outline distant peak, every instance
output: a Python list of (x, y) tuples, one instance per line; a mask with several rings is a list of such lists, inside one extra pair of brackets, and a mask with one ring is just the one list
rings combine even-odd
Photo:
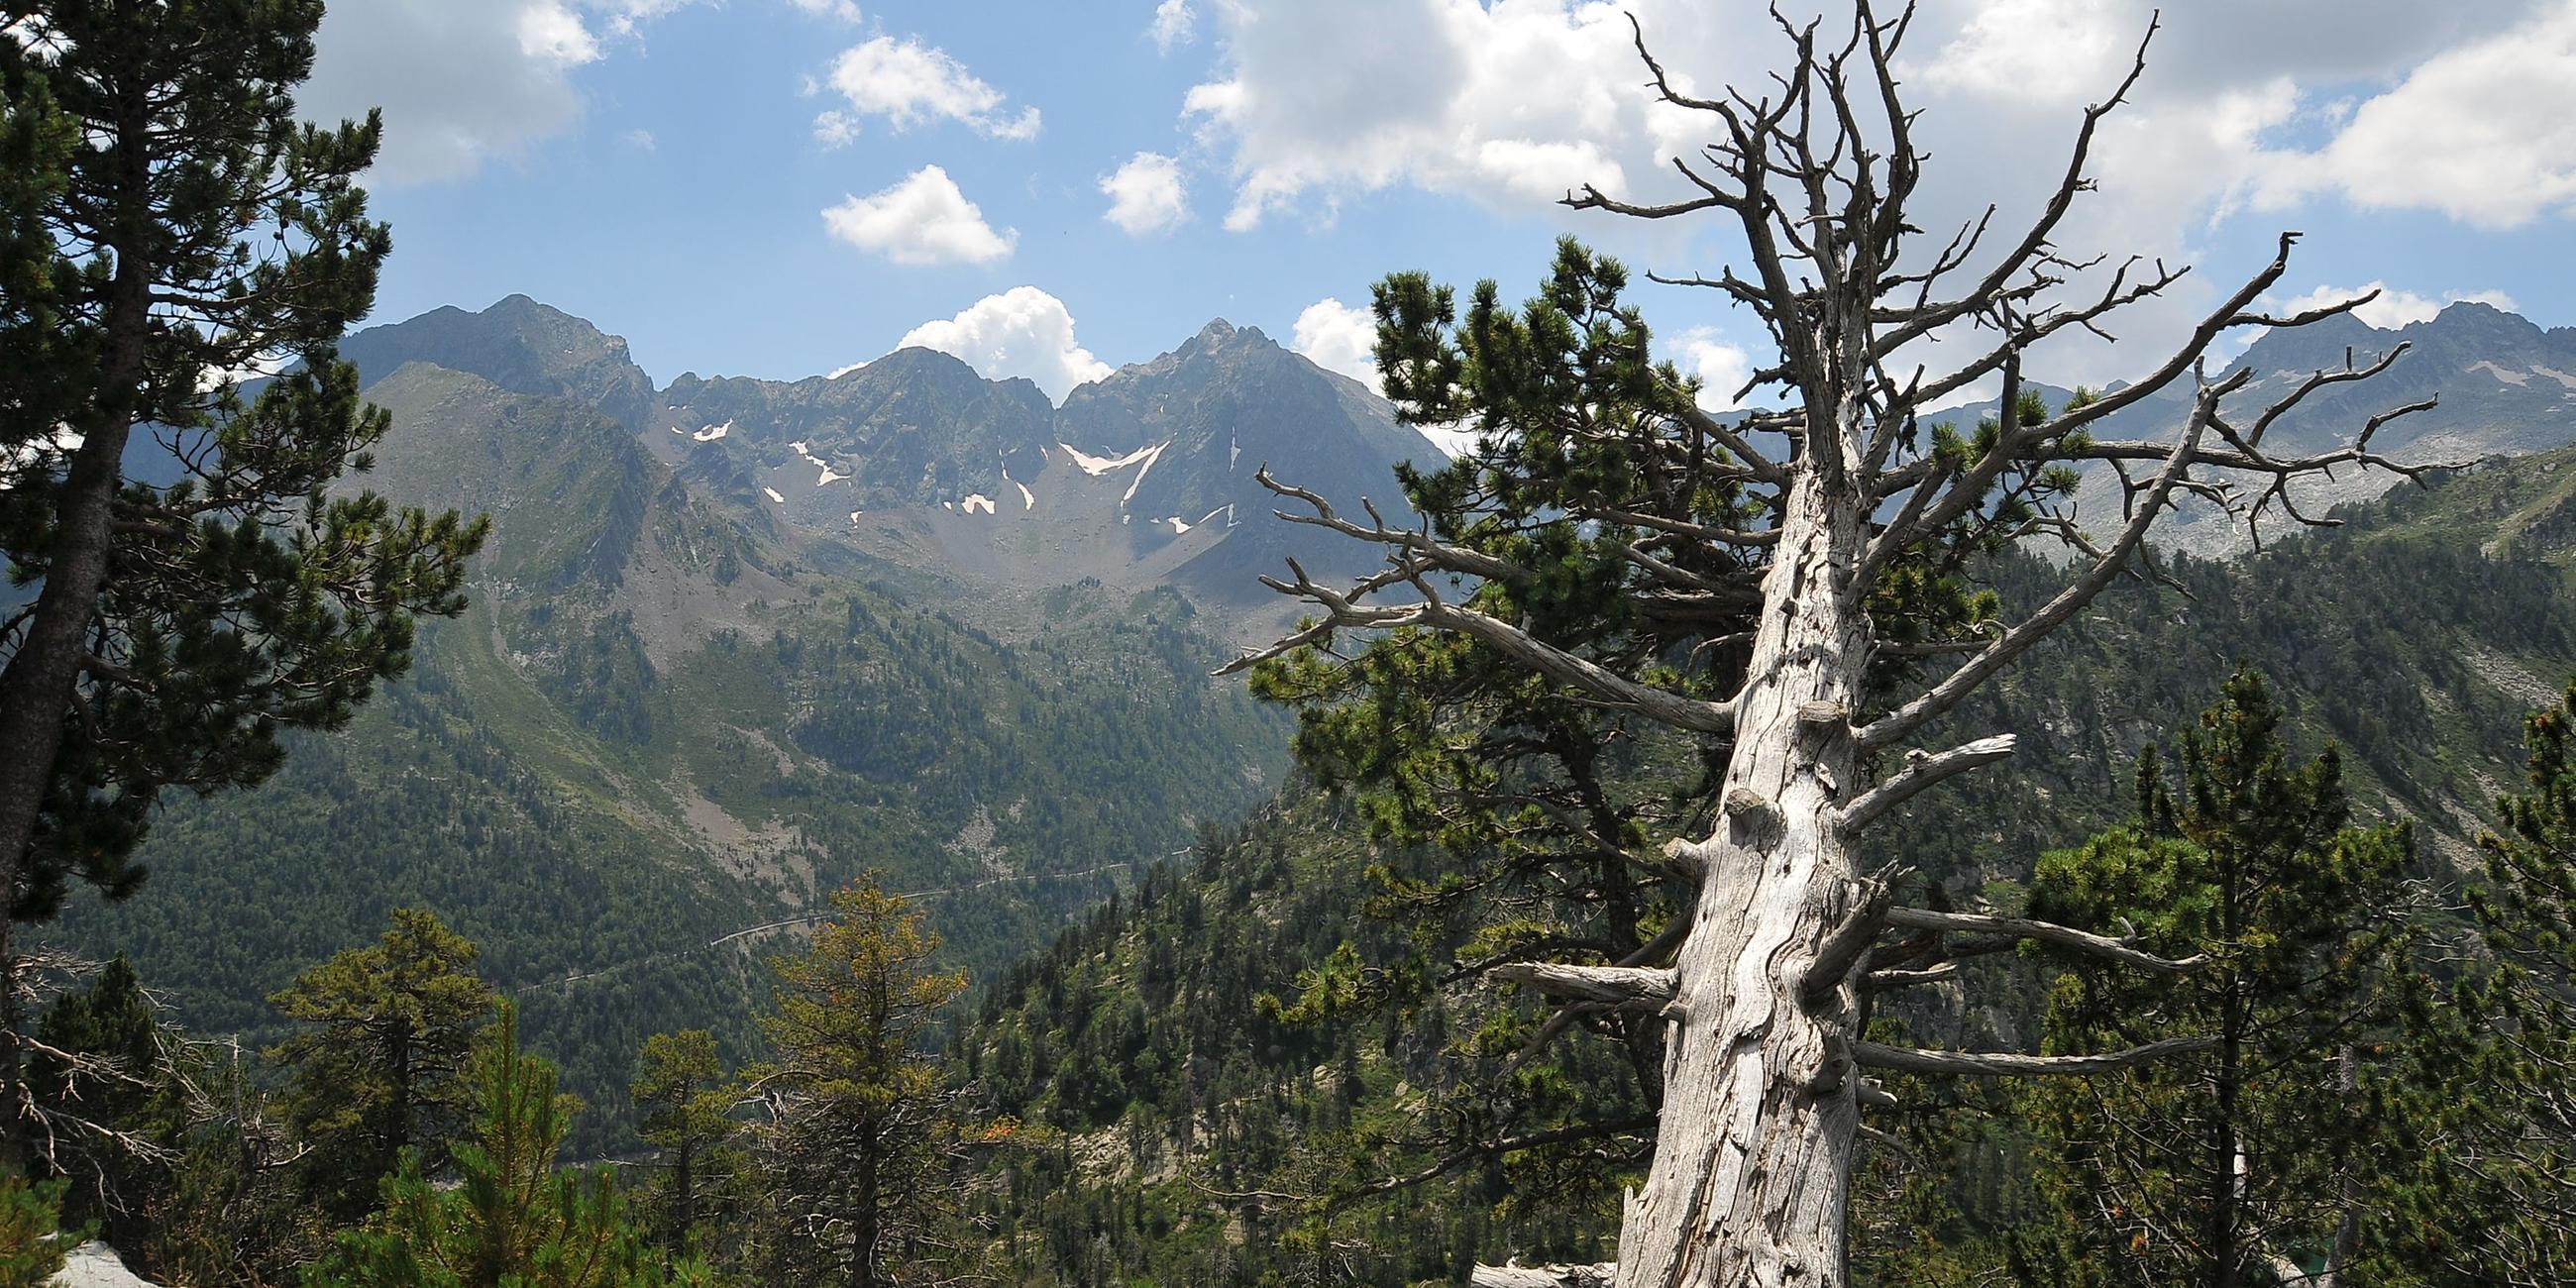
[(1211, 320), (1198, 332), (1195, 338), (1199, 340), (1214, 343), (1230, 339), (1238, 330), (1229, 322), (1220, 316)]

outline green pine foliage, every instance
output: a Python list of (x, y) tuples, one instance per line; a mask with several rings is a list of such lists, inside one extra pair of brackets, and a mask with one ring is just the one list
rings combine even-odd
[(431, 1173), (445, 1166), (447, 1142), (464, 1120), (475, 1090), (467, 1075), (477, 1038), (492, 1016), (496, 998), (473, 970), (476, 948), (423, 909), (399, 909), (377, 944), (345, 951), (304, 973), (271, 1000), (281, 1013), (304, 1028), (267, 1054), (290, 1075), (286, 1120), (306, 1149), (306, 1186), (327, 1212), (347, 1220), (371, 1208), (376, 1184), (408, 1153)]
[(363, 1228), (341, 1233), (331, 1251), (302, 1275), (306, 1288), (652, 1288), (713, 1282), (705, 1268), (694, 1261), (667, 1264), (631, 1222), (613, 1176), (607, 1170), (567, 1171), (558, 1162), (577, 1101), (557, 1093), (552, 1065), (519, 1049), (515, 1009), (504, 1004), (479, 1045), (472, 1073), (474, 1124), (453, 1150), (455, 1185), (433, 1185), (417, 1150), (405, 1149), (398, 1170), (383, 1181), (384, 1209)]
[[(2519, 1286), (2567, 1282), (2576, 1270), (2576, 1063), (2576, 872), (2576, 687), (2556, 704), (2530, 714), (2524, 725), (2528, 758), (2523, 791), (2498, 799), (2499, 826), (2479, 839), (2489, 881), (2472, 893), (2471, 910), (2491, 957), (2488, 971), (2462, 983), (2418, 1050), (2427, 1075), (2416, 1094), (2434, 1125), (2419, 1148), (2389, 1161), (2410, 1185), (2405, 1216), (2419, 1233), (2425, 1255), (2456, 1281)], [(2479, 1213), (2472, 1223), (2449, 1220), (2457, 1212)]]
[(2409, 992), (2426, 980), (2416, 949), (2425, 927), (2406, 884), (2415, 844), (2406, 824), (2354, 828), (2334, 746), (2303, 766), (2290, 763), (2279, 709), (2260, 677), (2240, 672), (2181, 742), (2177, 781), (2152, 752), (2140, 760), (2138, 813), (2132, 824), (2041, 860), (2031, 900), (2034, 916), (2130, 940), (2151, 954), (2203, 962), (2191, 972), (2162, 974), (2078, 961), (2055, 981), (2042, 1026), (2042, 1049), (2051, 1055), (2109, 1052), (2174, 1038), (2205, 1038), (2208, 1050), (2156, 1060), (2121, 1075), (2035, 1080), (2023, 1089), (2014, 1113), (2038, 1136), (2037, 1181), (2058, 1221), (2013, 1258), (2025, 1283), (2226, 1286), (2327, 1269), (2381, 1283), (2411, 1282), (2388, 1259), (2384, 1157), (2408, 1129), (2400, 1102), (2372, 1089), (2395, 1074)]
[(963, 1258), (953, 1221), (956, 1186), (952, 1173), (967, 1125), (958, 1096), (950, 1090), (929, 1035), (966, 984), (965, 975), (934, 968), (940, 941), (904, 899), (863, 881), (832, 895), (833, 919), (819, 926), (806, 949), (772, 957), (773, 1009), (762, 1021), (771, 1045), (771, 1059), (744, 1072), (744, 1083), (761, 1107), (749, 1130), (757, 1193), (749, 1245), (737, 1253), (750, 1273), (768, 1282), (833, 1282), (861, 1288), (938, 1284)]
[(71, 1244), (59, 1227), (58, 1209), (68, 1180), (34, 1183), (19, 1175), (0, 1176), (0, 1288), (45, 1288), (62, 1267)]
[[(433, 516), (339, 482), (368, 468), (387, 418), (359, 401), (356, 371), (333, 356), (341, 332), (370, 309), (389, 236), (353, 180), (373, 162), (381, 132), (375, 118), (323, 128), (300, 121), (293, 90), (311, 71), (321, 0), (204, 0), (178, 5), (45, 0), (12, 9), (14, 37), (0, 43), (1, 143), (15, 160), (49, 165), (0, 189), (0, 240), (8, 246), (8, 374), (0, 379), (0, 542), (13, 588), (32, 588), (33, 614), (0, 639), (0, 730), (10, 790), (0, 797), (1, 864), (27, 864), (11, 909), (20, 920), (51, 916), (75, 880), (123, 893), (140, 877), (129, 861), (164, 787), (211, 791), (261, 782), (281, 764), (287, 730), (337, 728), (378, 685), (409, 668), (415, 616), (451, 614), (483, 527), (451, 512)], [(246, 401), (238, 373), (283, 358), (296, 365)], [(44, 221), (41, 239), (22, 235), (29, 212)]]
[(718, 1213), (717, 1199), (743, 1171), (743, 1153), (731, 1145), (741, 1126), (733, 1116), (739, 1094), (732, 1072), (725, 1067), (712, 1036), (704, 1029), (649, 1037), (642, 1048), (631, 1090), (641, 1138), (655, 1152), (658, 1173), (647, 1191), (646, 1206), (665, 1246), (677, 1250), (710, 1242), (708, 1225)]

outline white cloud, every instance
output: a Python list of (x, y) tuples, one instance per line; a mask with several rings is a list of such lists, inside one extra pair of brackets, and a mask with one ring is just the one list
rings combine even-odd
[(2317, 191), (2332, 191), (2365, 208), (2428, 208), (2486, 229), (2513, 228), (2543, 217), (2576, 215), (2576, 1), (2516, 29), (2435, 55), (2416, 67), (2395, 88), (2361, 102), (2332, 140), (2316, 152), (2270, 154), (2257, 192), (2262, 205), (2279, 208)]
[(1160, 51), (1167, 54), (1176, 47), (1190, 43), (1195, 35), (1196, 16), (1189, 0), (1161, 0), (1154, 12), (1148, 31)]
[(385, 141), (368, 183), (385, 187), (463, 178), (490, 161), (521, 159), (539, 142), (569, 132), (582, 117), (584, 102), (573, 80), (579, 69), (613, 56), (640, 35), (643, 23), (704, 0), (367, 0), (328, 6), (317, 34), (313, 77), (298, 91), (298, 106), (306, 118), (330, 123), (383, 109)]
[(817, 115), (813, 127), (813, 136), (817, 143), (828, 149), (835, 149), (849, 145), (862, 133), (862, 125), (854, 114), (837, 110), (827, 110)]
[(2368, 292), (2378, 291), (2377, 297), (2353, 310), (2354, 318), (2376, 329), (2394, 329), (2433, 319), (2448, 303), (2479, 302), (2510, 312), (2520, 311), (2512, 296), (2497, 290), (2470, 292), (2449, 291), (2438, 301), (2414, 292), (2389, 288), (2384, 281), (2374, 280), (2360, 287), (2320, 286), (2309, 292), (2282, 300), (2271, 311), (2281, 315), (2290, 315), (2356, 298)]
[(2475, 303), (2484, 304), (2502, 311), (2520, 314), (2523, 310), (2515, 298), (2501, 290), (2490, 289), (2472, 292), (2446, 292), (2445, 300), (2452, 303)]
[(791, 0), (795, 7), (805, 12), (854, 24), (861, 20), (861, 10), (854, 0)]
[(1111, 198), (1111, 206), (1103, 217), (1134, 237), (1168, 232), (1188, 219), (1186, 189), (1176, 159), (1152, 152), (1140, 152), (1098, 183), (1099, 190)]
[(991, 263), (1010, 256), (1018, 238), (1015, 229), (994, 230), (940, 166), (928, 165), (895, 185), (865, 198), (853, 196), (822, 212), (827, 229), (834, 237), (902, 264)]
[(1989, 0), (1970, 15), (1924, 70), (1927, 83), (1951, 90), (2003, 90), (2055, 103), (2099, 94), (2117, 75), (2116, 61), (2131, 53), (2142, 29), (2132, 26), (2115, 0)]
[(385, 0), (381, 3), (330, 5), (318, 30), (315, 73), (298, 94), (298, 107), (308, 119), (331, 122), (383, 108), (385, 141), (369, 180), (379, 186), (460, 178), (492, 159), (518, 157), (537, 141), (561, 133), (578, 120), (583, 105), (568, 76), (585, 42), (597, 49), (578, 17), (559, 5), (529, 5), (523, 0)]
[[(1232, 174), (1231, 229), (1247, 229), (1284, 212), (1327, 217), (1342, 200), (1395, 186), (1461, 196), (1513, 212), (1545, 211), (1569, 186), (1588, 182), (1642, 201), (1694, 196), (1669, 159), (1696, 157), (1715, 132), (1709, 115), (1656, 104), (1630, 40), (1629, 11), (1682, 91), (1712, 96), (1731, 83), (1760, 93), (1786, 45), (1761, 7), (1696, 0), (1216, 0), (1199, 8), (1222, 52), (1215, 71), (1187, 95), (1184, 117)], [(2344, 188), (2502, 222), (2575, 207), (2576, 77), (2559, 35), (2575, 27), (2576, 0), (2496, 0), (2495, 4), (2426, 6), (2419, 0), (2269, 0), (2263, 5), (2166, 5), (2144, 79), (2094, 140), (2096, 192), (2081, 198), (2052, 240), (2072, 255), (2198, 262), (2245, 211)], [(2158, 0), (1923, 0), (1899, 66), (1932, 162), (1912, 209), (1923, 257), (1993, 201), (2001, 207), (1987, 253), (2009, 243), (2054, 185), (2083, 106), (2106, 95), (2125, 72)], [(2225, 284), (2198, 273), (2121, 318), (2117, 349), (2070, 330), (2034, 359), (2051, 381), (2096, 383), (2134, 375), (2212, 305)], [(1722, 216), (1644, 225), (1602, 216), (1551, 215), (1645, 269), (1713, 271), (1743, 252)], [(2395, 131), (2400, 108), (2438, 97), (2458, 107), (2408, 136)], [(1850, 9), (1807, 0), (1786, 5), (1794, 21), (1823, 11), (1828, 32), (1849, 21)], [(2287, 137), (2333, 139), (2306, 171)], [(2348, 107), (2357, 87), (2399, 87), (2380, 98)], [(2108, 269), (2080, 277), (2071, 290), (2099, 289)]]
[(1736, 395), (1753, 371), (1753, 362), (1747, 350), (1722, 340), (1713, 327), (1692, 327), (1679, 333), (1672, 344), (1673, 360), (1685, 375), (1697, 377), (1703, 384), (1697, 402), (1702, 409), (1715, 413), (1737, 409)]
[[(913, 40), (879, 36), (840, 54), (831, 71), (828, 84), (848, 101), (847, 134), (856, 134), (856, 117), (881, 116), (898, 131), (928, 120), (953, 120), (989, 137), (1019, 140), (1035, 138), (1040, 128), (1040, 113), (1031, 107), (1014, 114), (1006, 111), (1006, 96), (942, 51)], [(824, 122), (818, 118), (817, 138), (826, 137)]]
[(595, 61), (601, 56), (599, 45), (580, 18), (557, 0), (540, 0), (522, 11), (518, 17), (517, 32), (521, 54), (527, 58), (575, 66)]
[(658, 142), (653, 133), (646, 129), (639, 128), (630, 130), (621, 136), (621, 141), (629, 147), (635, 150), (649, 153), (657, 150)]
[(1380, 389), (1373, 353), (1377, 337), (1376, 317), (1370, 310), (1345, 305), (1337, 298), (1328, 297), (1304, 309), (1293, 325), (1292, 349), (1319, 366), (1357, 380), (1374, 392)]
[(1244, 230), (1313, 193), (1328, 205), (1340, 195), (1404, 184), (1489, 198), (1499, 191), (1513, 204), (1563, 197), (1568, 188), (1590, 182), (1615, 193), (1626, 188), (1625, 143), (1652, 135), (1644, 124), (1659, 113), (1646, 105), (1625, 18), (1612, 4), (1503, 0), (1489, 8), (1472, 0), (1231, 0), (1214, 11), (1226, 26), (1224, 74), (1191, 90), (1185, 102), (1208, 143), (1231, 152), (1238, 193), (1228, 227)]
[(1028, 378), (1059, 403), (1076, 386), (1110, 375), (1111, 368), (1076, 342), (1074, 319), (1059, 298), (1032, 286), (1020, 286), (978, 301), (951, 318), (924, 323), (902, 336), (899, 347), (926, 347), (953, 354), (990, 379)]

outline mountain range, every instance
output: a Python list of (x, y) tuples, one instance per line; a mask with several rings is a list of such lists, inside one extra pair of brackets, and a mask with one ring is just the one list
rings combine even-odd
[(618, 338), (521, 295), (474, 315), (450, 308), (353, 336), (344, 348), (370, 386), (412, 361), (479, 377), (515, 394), (575, 401), (638, 434), (647, 450), (699, 495), (732, 503), (743, 527), (799, 545), (820, 540), (888, 572), (930, 578), (948, 593), (1024, 605), (1030, 595), (1088, 578), (1122, 591), (1171, 586), (1233, 610), (1227, 616), (1248, 635), (1276, 626), (1283, 608), (1252, 580), (1294, 551), (1337, 573), (1365, 568), (1369, 556), (1347, 543), (1312, 541), (1271, 517), (1274, 499), (1253, 477), (1264, 465), (1347, 506), (1371, 499), (1392, 517), (1408, 515), (1390, 472), (1396, 462), (1446, 459), (1369, 390), (1282, 348), (1258, 330), (1215, 320), (1173, 351), (1076, 388), (1059, 408), (1026, 379), (989, 380), (946, 352), (911, 347), (831, 376), (785, 381), (682, 375), (658, 391)]
[[(1171, 351), (1050, 401), (1026, 380), (989, 380), (947, 353), (908, 348), (843, 373), (788, 382), (686, 375), (657, 385), (613, 334), (522, 296), (475, 313), (450, 308), (350, 336), (343, 348), (395, 425), (359, 485), (417, 504), (492, 514), (465, 616), (424, 629), (417, 668), (336, 734), (298, 739), (284, 771), (258, 792), (168, 802), (142, 855), (153, 876), (128, 904), (78, 903), (55, 933), (72, 948), (125, 947), (197, 1031), (263, 1040), (278, 1029), (263, 1000), (304, 966), (377, 934), (392, 907), (430, 905), (483, 947), (486, 974), (521, 999), (531, 1038), (595, 1106), (582, 1149), (616, 1148), (627, 1069), (645, 1033), (701, 1024), (745, 1050), (761, 952), (810, 920), (827, 890), (866, 870), (922, 900), (961, 966), (995, 973), (1157, 864), (1272, 800), (1285, 778), (1289, 720), (1209, 670), (1286, 621), (1287, 605), (1253, 580), (1292, 554), (1323, 576), (1364, 571), (1368, 549), (1277, 520), (1256, 468), (1403, 522), (1393, 465), (1440, 458), (1374, 394), (1247, 329), (1215, 321)], [(2243, 355), (2272, 381), (2410, 340), (2415, 348), (2388, 376), (2283, 423), (2284, 443), (2332, 433), (2346, 413), (2439, 392), (2442, 411), (2391, 426), (2384, 448), (2476, 460), (2576, 441), (2576, 335), (2465, 303), (2394, 334), (2350, 321), (2261, 339)], [(2374, 678), (2365, 647), (2275, 639), (2302, 627), (2252, 606), (2226, 628), (2345, 721), (2379, 792), (2457, 846), (2510, 748), (2429, 768), (2391, 743), (2490, 722), (2550, 679), (2557, 617), (2467, 617), (2452, 653), (2513, 679), (2511, 694), (2427, 650), (2378, 650), (2401, 661)], [(2144, 665), (2180, 645), (2140, 634), (2104, 648), (2129, 660), (2030, 671), (1988, 716), (2033, 733), (2033, 778), (2067, 800), (2095, 798), (2113, 760), (2199, 700), (2222, 661)], [(2506, 471), (2452, 484), (2449, 497), (2490, 496), (2488, 553), (2519, 569), (2576, 511), (2537, 500), (2565, 477)], [(2020, 809), (2002, 829), (2036, 845), (2059, 835), (2055, 813)], [(2104, 701), (2152, 672), (2157, 702), (2125, 713)], [(2158, 434), (2153, 403), (2105, 433)], [(2268, 593), (2257, 579), (2211, 582), (2215, 594)], [(2052, 781), (2065, 757), (2096, 767)]]

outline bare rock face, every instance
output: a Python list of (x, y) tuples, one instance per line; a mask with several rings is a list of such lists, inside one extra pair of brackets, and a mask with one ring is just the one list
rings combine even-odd
[(130, 1273), (114, 1250), (104, 1243), (92, 1241), (79, 1245), (68, 1254), (64, 1267), (49, 1282), (57, 1288), (157, 1288), (159, 1286)]

